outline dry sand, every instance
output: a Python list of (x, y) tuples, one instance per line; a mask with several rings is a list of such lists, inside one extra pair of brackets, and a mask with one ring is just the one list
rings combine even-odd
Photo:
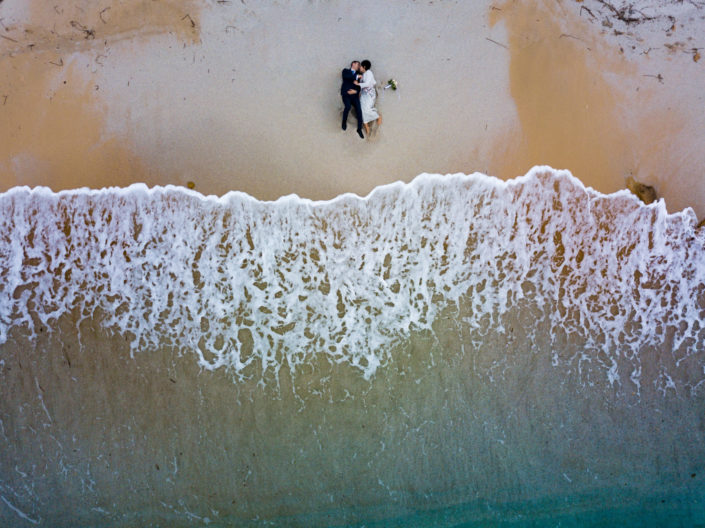
[[(705, 25), (696, 4), (672, 22), (663, 12), (656, 21), (664, 30), (637, 23), (620, 29), (619, 20), (598, 2), (412, 2), (299, 3), (209, 2), (130, 0), (70, 1), (57, 8), (40, 1), (4, 0), (0, 12), (0, 191), (16, 185), (47, 185), (53, 189), (113, 186), (143, 181), (151, 185), (193, 181), (203, 194), (242, 190), (266, 200), (290, 193), (321, 200), (349, 191), (364, 195), (377, 185), (397, 180), (409, 181), (420, 172), (484, 172), (506, 178), (525, 173), (535, 163), (570, 169), (585, 183), (607, 193), (622, 188), (628, 175), (656, 186), (671, 211), (691, 205), (699, 216), (705, 216), (703, 95), (705, 60), (695, 60)], [(369, 58), (379, 82), (395, 76), (401, 89), (381, 91), (378, 105), (385, 122), (373, 139), (362, 141), (354, 134), (353, 118), (346, 134), (340, 130), (339, 70), (352, 58)]]

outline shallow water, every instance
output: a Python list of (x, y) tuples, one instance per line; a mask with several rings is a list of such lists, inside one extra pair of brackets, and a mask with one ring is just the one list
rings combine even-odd
[(310, 202), (293, 196), (262, 203), (238, 192), (215, 198), (173, 187), (61, 192), (15, 188), (0, 196), (0, 369), (0, 520), (5, 524), (60, 526), (194, 526), (596, 526), (603, 524), (694, 526), (705, 517), (704, 434), (705, 239), (691, 211), (668, 215), (662, 202), (646, 207), (629, 194), (600, 195), (565, 173), (542, 167), (508, 183), (482, 175), (422, 175), (411, 183), (380, 187), (364, 199), (348, 194), (329, 202)]

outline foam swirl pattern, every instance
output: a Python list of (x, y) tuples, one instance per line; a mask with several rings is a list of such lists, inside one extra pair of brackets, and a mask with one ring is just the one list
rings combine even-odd
[[(396, 183), (378, 188), (365, 198), (347, 194), (327, 202), (313, 202), (292, 196), (264, 203), (238, 192), (216, 198), (174, 187), (79, 190), (54, 193), (45, 188), (14, 188), (0, 196), (0, 343), (9, 340), (13, 328), (33, 335), (72, 313), (79, 333), (82, 319), (91, 319), (130, 340), (133, 355), (166, 345), (194, 355), (204, 369), (228, 368), (236, 379), (275, 375), (284, 362), (294, 371), (315, 358), (349, 364), (367, 378), (394, 360), (389, 351), (417, 331), (431, 330), (442, 313), (470, 327), (476, 345), (492, 332), (508, 332), (508, 314), (527, 309), (538, 315), (532, 323), (550, 328), (554, 366), (575, 369), (589, 383), (598, 375), (615, 385), (629, 383), (638, 391), (646, 380), (661, 390), (695, 390), (702, 386), (705, 333), (705, 236), (696, 229), (692, 210), (669, 215), (662, 201), (645, 207), (626, 191), (606, 196), (587, 188), (568, 173), (539, 166), (523, 177), (506, 182), (483, 175), (421, 175), (409, 184)], [(670, 355), (654, 372), (645, 377), (639, 355), (652, 346)], [(581, 342), (574, 350), (564, 343)]]

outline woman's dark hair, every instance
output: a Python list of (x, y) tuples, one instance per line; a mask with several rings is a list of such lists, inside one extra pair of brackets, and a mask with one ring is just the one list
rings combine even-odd
[(365, 69), (366, 71), (370, 69), (371, 68), (371, 64), (369, 60), (363, 60), (361, 63), (361, 64)]

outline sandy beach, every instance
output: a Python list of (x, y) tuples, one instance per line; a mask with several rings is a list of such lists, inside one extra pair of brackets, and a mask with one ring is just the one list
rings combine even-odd
[[(705, 214), (703, 90), (705, 78), (705, 0), (290, 1), (220, 0), (0, 0), (0, 525), (115, 528), (142, 526), (266, 527), (619, 526), (693, 527), (705, 519), (705, 230), (695, 226)], [(362, 141), (355, 133), (354, 119), (341, 131), (340, 70), (353, 59), (369, 59), (378, 82), (382, 126)], [(646, 206), (624, 188), (628, 177), (653, 186), (663, 200)], [(389, 78), (397, 79), (398, 91), (382, 89)]]
[[(536, 163), (570, 170), (586, 184), (606, 193), (620, 189), (629, 175), (656, 187), (672, 212), (691, 205), (699, 216), (705, 215), (705, 193), (701, 184), (705, 158), (702, 114), (705, 61), (698, 60), (705, 11), (696, 4), (665, 3), (644, 21), (624, 23), (601, 2), (371, 2), (342, 3), (154, 2), (143, 0), (71, 1), (55, 7), (39, 2), (4, 1), (0, 6), (0, 115), (0, 191), (17, 185), (48, 186), (55, 190), (80, 187), (124, 186), (134, 182), (186, 185), (190, 181), (204, 194), (241, 190), (268, 201), (290, 193), (323, 200), (347, 191), (365, 195), (375, 186), (397, 180), (409, 181), (420, 173), (482, 172), (508, 179), (524, 173)], [(394, 76), (400, 90), (380, 90), (378, 106), (385, 123), (372, 139), (360, 141), (353, 129), (340, 131), (339, 71), (353, 58), (368, 58), (380, 84)]]

